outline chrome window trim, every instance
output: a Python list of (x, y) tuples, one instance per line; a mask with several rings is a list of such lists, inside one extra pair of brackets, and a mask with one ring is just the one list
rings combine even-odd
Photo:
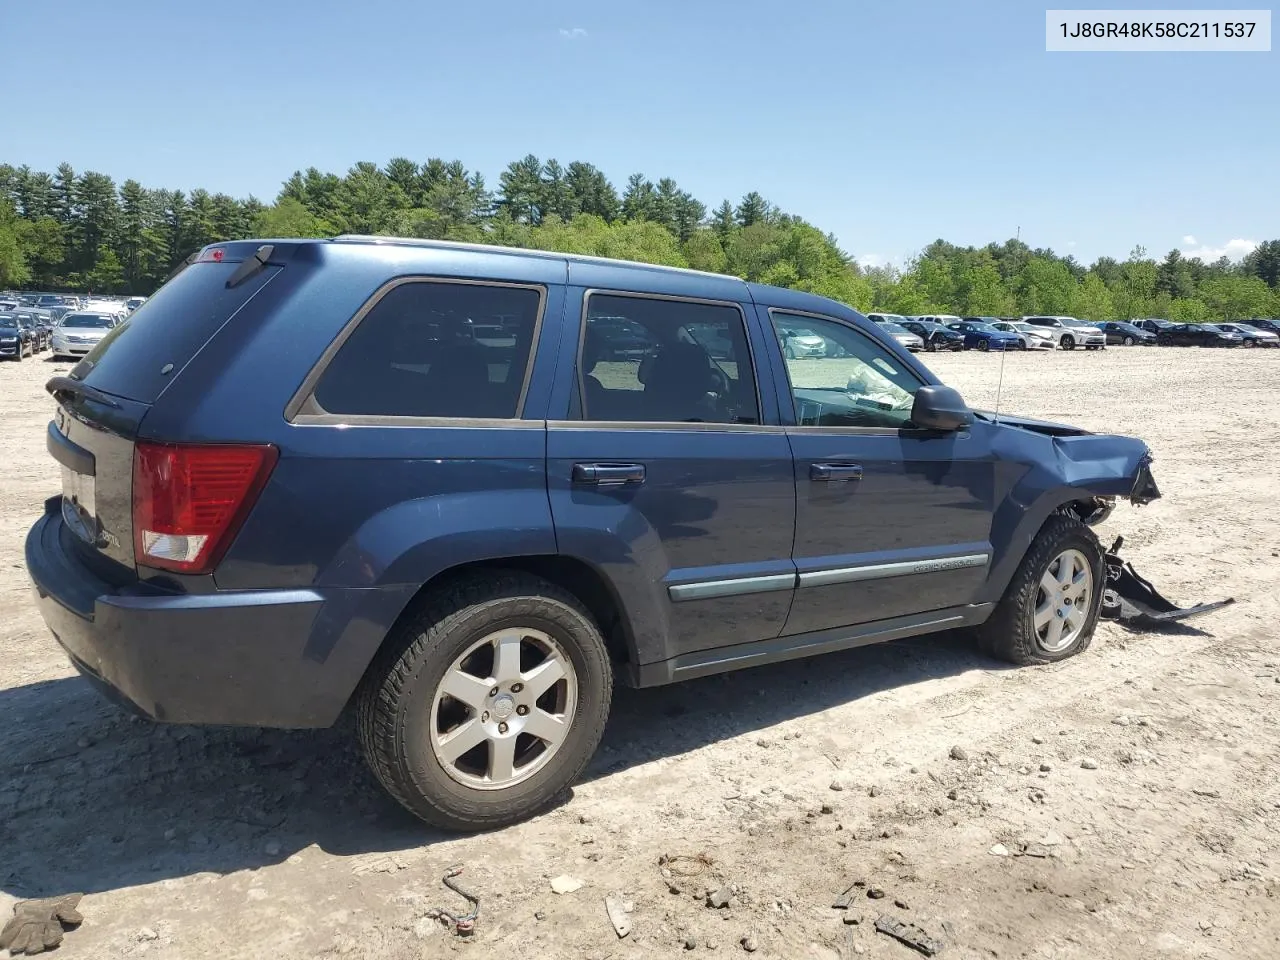
[[(310, 425), (330, 425), (349, 424), (367, 426), (473, 425), (495, 423), (510, 425), (521, 421), (538, 349), (548, 296), (547, 286), (543, 284), (442, 276), (410, 275), (393, 278), (375, 290), (346, 323), (320, 356), (286, 406), (284, 412), (285, 422)], [(514, 416), (510, 418), (472, 418), (418, 417), (383, 414), (346, 415), (331, 413), (322, 407), (314, 395), (315, 388), (335, 356), (365, 318), (392, 290), (412, 283), (427, 283), (504, 288), (536, 291), (539, 297), (524, 374)], [(534, 421), (540, 427), (543, 421)]]

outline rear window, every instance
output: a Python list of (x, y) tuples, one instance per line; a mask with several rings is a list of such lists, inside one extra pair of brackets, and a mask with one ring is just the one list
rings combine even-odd
[[(282, 269), (271, 265), (228, 290), (227, 281), (241, 265), (235, 261), (193, 263), (180, 272), (126, 319), (105, 318), (102, 325), (114, 327), (72, 373), (101, 391), (146, 403), (153, 403), (166, 386), (223, 325)], [(62, 323), (68, 327), (79, 321), (71, 314)]]

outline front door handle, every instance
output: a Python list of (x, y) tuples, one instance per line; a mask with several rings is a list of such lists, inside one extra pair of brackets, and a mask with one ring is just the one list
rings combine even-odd
[(810, 479), (817, 481), (852, 481), (861, 480), (863, 476), (863, 468), (859, 464), (843, 462), (815, 462), (810, 465)]
[(644, 464), (626, 463), (574, 463), (572, 470), (573, 483), (603, 485), (636, 484), (645, 482), (646, 470)]

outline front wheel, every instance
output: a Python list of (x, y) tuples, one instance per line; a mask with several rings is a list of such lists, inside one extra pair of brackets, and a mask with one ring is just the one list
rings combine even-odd
[(1055, 662), (1083, 651), (1090, 644), (1097, 622), (1105, 580), (1103, 549), (1093, 531), (1076, 517), (1058, 513), (1049, 519), (1036, 537), (991, 617), (976, 630), (980, 645), (988, 654), (1019, 665)]
[(788, 360), (794, 360), (796, 357), (794, 349), (789, 345), (784, 348), (784, 358)]
[(1243, 343), (1243, 346), (1247, 348), (1251, 348), (1255, 346), (1254, 341), (1246, 339)]
[(462, 831), (490, 829), (520, 821), (544, 809), (578, 777), (597, 747), (608, 715), (612, 689), (612, 669), (600, 631), (581, 603), (567, 591), (541, 578), (517, 572), (497, 572), (456, 582), (440, 592), (390, 636), (367, 673), (357, 697), (358, 733), (367, 761), (386, 790), (413, 814), (435, 826)]
[(1061, 346), (1066, 350), (1073, 350), (1075, 346), (1075, 342), (1073, 337), (1069, 335), (1064, 335), (1061, 340)]

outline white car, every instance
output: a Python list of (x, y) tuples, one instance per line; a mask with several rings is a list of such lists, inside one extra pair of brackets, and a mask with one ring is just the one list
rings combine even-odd
[(779, 331), (778, 337), (785, 359), (812, 358), (826, 357), (827, 341), (822, 337), (805, 328), (786, 328)]
[(108, 332), (120, 323), (120, 318), (113, 313), (78, 311), (66, 314), (53, 332), (52, 343), (53, 358), (68, 357), (81, 357), (89, 353)]
[(1106, 348), (1106, 334), (1096, 327), (1070, 316), (1052, 315), (1023, 316), (1021, 322), (1043, 329), (1052, 336), (1056, 345), (1066, 350), (1071, 350), (1078, 346), (1083, 346), (1089, 350), (1101, 350)]
[(1038, 349), (1053, 350), (1057, 348), (1058, 344), (1045, 328), (1040, 328), (1028, 323), (1004, 321), (995, 321), (991, 325), (1001, 331), (1015, 334), (1021, 338), (1024, 348), (1030, 350)]
[(923, 350), (924, 342), (921, 337), (895, 322), (884, 321), (877, 323), (881, 328), (906, 349), (913, 352)]
[(1236, 333), (1245, 338), (1243, 345), (1247, 347), (1252, 346), (1280, 347), (1280, 336), (1272, 331), (1256, 327), (1246, 323), (1224, 322), (1211, 325), (1217, 329), (1232, 333)]

